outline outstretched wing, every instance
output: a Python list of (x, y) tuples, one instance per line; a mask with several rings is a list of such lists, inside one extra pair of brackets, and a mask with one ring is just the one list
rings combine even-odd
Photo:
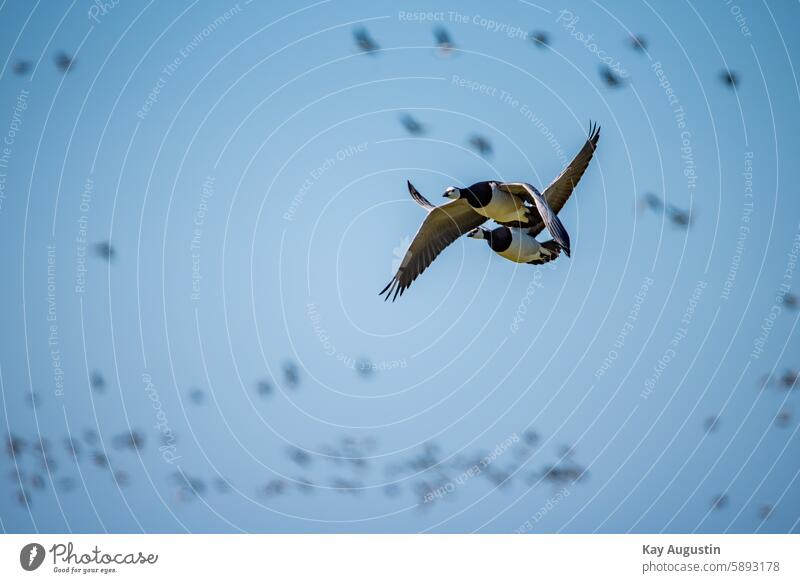
[[(562, 172), (545, 190), (543, 194), (545, 201), (554, 214), (559, 213), (571, 195), (575, 187), (581, 178), (593, 156), (599, 137), (600, 128), (595, 124), (591, 124), (588, 138), (581, 150), (572, 161)], [(536, 189), (525, 183), (503, 183), (498, 187), (519, 197), (538, 208), (540, 207), (531, 196), (531, 188)], [(547, 226), (540, 213), (531, 212), (529, 232), (530, 236), (536, 236)]]
[(428, 211), (435, 209), (436, 207), (431, 203), (422, 195), (418, 191), (413, 185), (410, 181), (407, 181), (408, 190), (413, 200)]
[[(417, 193), (424, 203), (414, 196), (415, 200), (423, 206), (430, 205), (431, 209), (414, 238), (395, 275), (379, 295), (386, 293), (385, 301), (391, 296), (393, 301), (407, 289), (416, 278), (431, 264), (441, 251), (463, 234), (483, 224), (487, 219), (473, 210), (467, 201), (462, 199), (453, 201), (439, 207), (435, 207)], [(409, 191), (415, 192), (409, 182)]]
[(557, 213), (561, 210), (586, 170), (593, 156), (600, 134), (600, 127), (595, 124), (590, 124), (589, 137), (580, 151), (572, 161), (562, 172), (545, 190), (543, 194), (550, 207)]
[(568, 233), (555, 212), (550, 206), (545, 198), (536, 188), (529, 184), (525, 183), (505, 183), (501, 186), (506, 189), (534, 205), (538, 212), (539, 222), (533, 213), (530, 213), (531, 218), (530, 222), (529, 235), (534, 236), (543, 230), (538, 226), (541, 224), (548, 229), (553, 238), (565, 252), (568, 257), (570, 256), (570, 241)]

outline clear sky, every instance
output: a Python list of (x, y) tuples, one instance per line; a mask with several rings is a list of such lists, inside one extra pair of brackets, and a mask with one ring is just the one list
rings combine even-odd
[[(332, 0), (300, 4), (253, 2), (16, 2), (0, 3), (0, 207), (2, 438), (18, 440), (0, 463), (0, 525), (4, 531), (217, 532), (797, 532), (800, 527), (798, 391), (780, 382), (798, 363), (797, 312), (782, 301), (797, 286), (800, 242), (798, 81), (796, 75), (798, 4), (787, 2), (363, 2)], [(492, 179), (548, 184), (583, 145), (591, 120), (603, 126), (596, 156), (560, 217), (571, 235), (573, 255), (543, 267), (516, 265), (497, 256), (481, 241), (459, 238), (393, 305), (379, 297), (425, 214), (407, 194), (406, 179), (438, 205), (445, 187)], [(689, 229), (640, 202), (648, 192), (670, 208), (691, 212)], [(352, 33), (363, 26), (380, 50), (359, 52)], [(448, 30), (456, 49), (447, 55), (435, 46), (435, 27)], [(483, 157), (468, 144), (476, 133), (491, 141), (493, 153)], [(424, 125), (424, 134), (410, 135), (399, 121), (405, 112)], [(622, 84), (609, 88), (599, 73), (605, 61)], [(70, 435), (80, 446), (76, 462), (64, 446)], [(549, 48), (532, 42), (532, 31), (547, 32)], [(736, 90), (721, 81), (728, 68), (738, 77)], [(109, 262), (96, 247), (109, 240), (114, 253)], [(139, 449), (124, 446), (130, 430), (142, 441)], [(633, 50), (630, 34), (642, 35), (646, 50)]]

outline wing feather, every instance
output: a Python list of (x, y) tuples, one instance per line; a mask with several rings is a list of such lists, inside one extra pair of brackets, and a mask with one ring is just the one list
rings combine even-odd
[[(589, 135), (583, 147), (573, 160), (562, 172), (545, 190), (543, 194), (544, 199), (555, 214), (559, 213), (573, 192), (575, 187), (585, 172), (592, 158), (599, 139), (600, 129), (596, 124), (590, 123)], [(503, 183), (499, 187), (504, 190), (519, 197), (538, 208), (535, 199), (531, 196), (530, 185), (519, 182), (517, 183)], [(540, 212), (530, 212), (530, 218), (529, 235), (536, 236), (547, 226)]]
[(487, 219), (473, 210), (466, 200), (459, 199), (438, 207), (432, 207), (415, 236), (396, 274), (379, 295), (386, 294), (385, 301), (392, 295), (392, 302), (407, 289), (411, 284), (435, 259), (444, 249), (459, 237), (484, 223)]
[[(533, 205), (538, 212), (538, 219), (544, 227), (546, 227), (555, 240), (565, 252), (567, 256), (570, 256), (570, 241), (568, 233), (555, 212), (549, 205), (547, 201), (544, 197), (536, 188), (529, 184), (525, 183), (504, 183), (504, 187), (511, 189), (519, 196)], [(529, 235), (534, 236), (542, 230), (538, 224), (530, 212), (532, 225), (529, 229)], [(538, 228), (538, 232), (534, 230)]]
[(585, 172), (594, 154), (600, 133), (600, 127), (595, 124), (591, 124), (588, 138), (581, 150), (568, 166), (561, 173), (545, 190), (543, 194), (550, 207), (557, 213), (562, 209)]
[(429, 211), (430, 211), (436, 208), (433, 204), (428, 201), (413, 185), (410, 181), (407, 181), (408, 190), (413, 200), (419, 204), (422, 207)]

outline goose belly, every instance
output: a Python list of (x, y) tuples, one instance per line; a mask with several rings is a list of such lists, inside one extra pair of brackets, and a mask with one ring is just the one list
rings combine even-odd
[(518, 221), (523, 222), (527, 222), (527, 211), (525, 206), (515, 197), (503, 191), (495, 190), (489, 204), (475, 210), (480, 214), (501, 223)]
[(530, 261), (541, 258), (541, 248), (539, 242), (534, 238), (526, 234), (515, 232), (510, 245), (507, 249), (497, 253), (501, 256), (511, 261), (519, 263), (527, 263)]

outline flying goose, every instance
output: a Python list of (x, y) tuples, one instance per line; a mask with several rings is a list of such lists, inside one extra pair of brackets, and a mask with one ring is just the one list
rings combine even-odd
[(486, 240), (490, 248), (497, 254), (513, 262), (540, 265), (552, 261), (560, 255), (561, 247), (555, 240), (549, 240), (541, 243), (525, 229), (502, 226), (491, 230), (479, 227), (468, 233), (467, 237)]
[(475, 212), (502, 225), (508, 226), (532, 228), (542, 221), (569, 257), (570, 253), (569, 236), (557, 216), (550, 208), (546, 200), (536, 188), (526, 183), (501, 183), (493, 181), (483, 181), (464, 189), (449, 187), (445, 190), (444, 197), (456, 200), (465, 199)]
[[(498, 220), (507, 227), (525, 228), (529, 237), (536, 237), (546, 226), (558, 245), (569, 256), (569, 237), (557, 216), (581, 178), (593, 156), (599, 137), (599, 127), (593, 124), (586, 142), (575, 158), (545, 190), (543, 194), (534, 187), (526, 183), (481, 182), (464, 189), (449, 187), (445, 192), (444, 196), (453, 200), (437, 208), (423, 197), (409, 181), (408, 188), (412, 199), (425, 209), (428, 213), (414, 238), (395, 275), (379, 295), (386, 294), (385, 301), (391, 295), (394, 302), (446, 247), (462, 235), (476, 229), (489, 219)], [(512, 194), (516, 201), (513, 212), (509, 213), (505, 194)], [(490, 209), (493, 217), (485, 213)], [(492, 206), (492, 199), (497, 206)]]

